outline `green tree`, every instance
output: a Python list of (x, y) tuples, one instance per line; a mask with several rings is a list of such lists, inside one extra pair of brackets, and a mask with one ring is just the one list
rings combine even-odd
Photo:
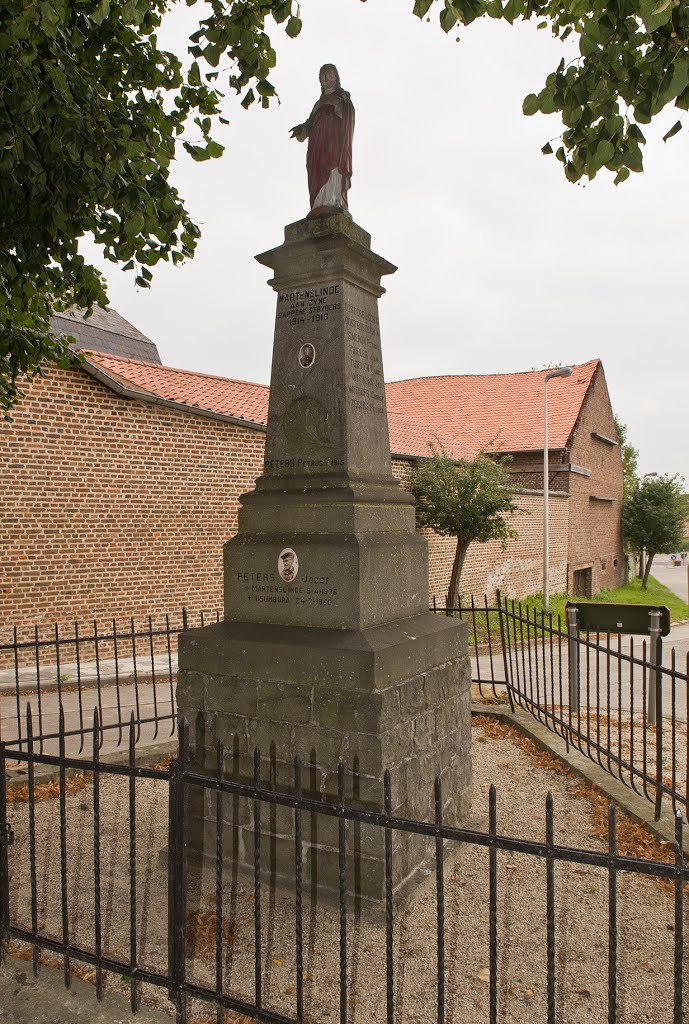
[(623, 472), (623, 492), (625, 497), (631, 495), (638, 486), (638, 451), (627, 440), (628, 433), (627, 426), (616, 417), (614, 419), (617, 438), (621, 453)]
[(87, 310), (107, 302), (103, 277), (78, 254), (79, 239), (90, 232), (108, 259), (135, 273), (138, 286), (147, 287), (152, 279), (151, 268), (161, 260), (176, 262), (193, 255), (200, 232), (169, 179), (170, 166), (181, 144), (196, 161), (218, 157), (224, 149), (210, 135), (219, 119), (218, 64), (223, 54), (232, 67), (226, 84), (242, 94), (245, 107), (257, 97), (266, 106), (274, 91), (268, 79), (276, 58), (264, 29), (269, 14), (293, 36), (301, 26), (291, 15), (291, 3), (233, 2), (228, 6), (213, 0), (189, 46), (195, 59), (186, 73), (177, 55), (159, 49), (155, 32), (174, 0), (0, 0), (0, 408), (9, 409), (17, 400), (21, 375), (35, 373), (45, 360), (67, 365), (69, 339), (55, 339), (48, 333), (50, 312), (75, 305)]
[(623, 507), (623, 528), (625, 539), (633, 550), (640, 555), (642, 550), (646, 550), (646, 565), (641, 587), (646, 590), (653, 559), (657, 553), (669, 552), (680, 547), (683, 541), (684, 527), (687, 516), (687, 501), (682, 489), (679, 477), (661, 476), (643, 480), (631, 494), (625, 496)]
[[(211, 136), (219, 115), (222, 87), (236, 91), (245, 107), (257, 101), (266, 107), (276, 92), (269, 78), (276, 61), (269, 33), (272, 23), (281, 24), (289, 37), (297, 36), (302, 28), (298, 0), (208, 0), (200, 9), (198, 27), (190, 39), (191, 66), (185, 72), (179, 56), (159, 49), (155, 35), (164, 15), (178, 0), (0, 0), (0, 408), (8, 409), (17, 400), (20, 375), (34, 373), (45, 359), (66, 363), (68, 341), (52, 339), (47, 331), (51, 309), (77, 305), (87, 310), (107, 301), (103, 279), (78, 253), (79, 239), (91, 232), (107, 258), (134, 272), (139, 286), (149, 286), (153, 268), (161, 259), (176, 262), (193, 255), (199, 233), (169, 179), (169, 166), (181, 144), (197, 161), (218, 157), (223, 149)], [(542, 149), (560, 159), (568, 181), (594, 177), (603, 167), (615, 175), (616, 184), (642, 168), (643, 126), (670, 104), (689, 109), (689, 4), (682, 0), (522, 0), (411, 0), (417, 18), (438, 14), (440, 27), (448, 33), (484, 17), (513, 22), (534, 17), (558, 38), (578, 37), (580, 56), (566, 66), (563, 58), (542, 89), (524, 99), (524, 114), (559, 113), (565, 128), (554, 148), (550, 141)], [(682, 128), (678, 120), (664, 136), (668, 140)]]
[(516, 536), (516, 531), (510, 527), (506, 516), (519, 510), (514, 501), (516, 490), (512, 484), (506, 459), (497, 459), (482, 452), (474, 459), (455, 463), (443, 449), (432, 448), (432, 457), (417, 464), (412, 475), (411, 489), (416, 499), (416, 520), (419, 527), (427, 527), (442, 535), (455, 537), (457, 541), (448, 595), (449, 604), (455, 608), (459, 602), (461, 572), (469, 546), (473, 542), (484, 543), (491, 540), (499, 540), (504, 550), (509, 539)]

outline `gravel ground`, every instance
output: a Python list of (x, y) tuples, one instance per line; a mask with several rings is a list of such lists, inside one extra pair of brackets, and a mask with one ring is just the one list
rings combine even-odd
[[(600, 807), (583, 795), (581, 781), (550, 766), (547, 758), (526, 749), (497, 726), (474, 724), (474, 828), (487, 829), (488, 788), (493, 781), (498, 788), (498, 832), (541, 841), (545, 834), (545, 797), (550, 789), (555, 800), (555, 842), (601, 850)], [(599, 1022), (607, 1018), (608, 878), (603, 869), (558, 863), (556, 867), (556, 1006), (558, 1022)], [(546, 1020), (545, 863), (522, 854), (498, 853), (498, 1019), (508, 1023)], [(674, 921), (672, 894), (652, 879), (620, 874), (618, 883), (619, 937), (618, 995), (620, 1021), (659, 1024), (672, 1020)], [(488, 853), (464, 844), (448, 851), (446, 863), (446, 1018), (449, 1024), (471, 1024), (488, 1021)], [(137, 940), (139, 964), (165, 972), (167, 955), (166, 865), (161, 853), (167, 842), (167, 793), (164, 784), (137, 779)], [(436, 916), (434, 878), (431, 874), (417, 887), (409, 901), (396, 909), (394, 932), (396, 1021), (420, 1024), (436, 1018)], [(103, 951), (120, 957), (128, 955), (130, 918), (128, 800), (127, 781), (112, 778), (101, 781)], [(307, 1019), (325, 1024), (339, 1020), (339, 939), (337, 909), (329, 900), (312, 901), (305, 885), (304, 912), (305, 1011)], [(348, 922), (349, 1024), (385, 1022), (385, 937), (383, 916), (350, 904)], [(267, 887), (262, 901), (264, 1006), (294, 1014), (294, 905), (288, 894)], [(92, 804), (89, 787), (68, 797), (69, 918), (72, 940), (93, 948)], [(254, 996), (252, 880), (227, 871), (225, 894), (225, 991), (252, 1000)], [(36, 805), (39, 926), (46, 933), (58, 938), (61, 925), (58, 801), (50, 798)], [(30, 923), (27, 805), (14, 803), (9, 810), (16, 841), (11, 849), (11, 914), (13, 922)], [(202, 892), (190, 909), (195, 948), (187, 967), (189, 976), (212, 987), (214, 980), (214, 920), (209, 892)], [(172, 1011), (164, 990), (145, 986), (143, 999)], [(197, 1019), (216, 1019), (211, 1007), (193, 1007)], [(109, 987), (124, 987), (119, 979), (108, 979)]]

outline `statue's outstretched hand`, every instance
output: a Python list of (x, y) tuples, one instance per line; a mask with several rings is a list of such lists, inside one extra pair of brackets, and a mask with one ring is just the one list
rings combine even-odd
[(296, 139), (302, 143), (308, 135), (308, 130), (305, 124), (300, 124), (290, 129), (291, 137)]

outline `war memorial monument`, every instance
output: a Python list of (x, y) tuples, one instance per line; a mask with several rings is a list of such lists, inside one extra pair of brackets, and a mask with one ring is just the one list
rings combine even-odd
[[(338, 761), (346, 767), (346, 800), (381, 809), (383, 771), (390, 771), (393, 815), (431, 820), (434, 776), (442, 778), (445, 822), (457, 823), (469, 810), (471, 787), (469, 663), (466, 624), (428, 611), (427, 544), (415, 529), (413, 499), (392, 476), (378, 315), (381, 279), (397, 269), (371, 250), (370, 235), (351, 219), (347, 198), (351, 180), (354, 108), (333, 64), (320, 71), (321, 94), (306, 122), (292, 129), (292, 138), (308, 142), (307, 163), (311, 210), (306, 218), (285, 227), (284, 243), (256, 258), (272, 271), (277, 303), (264, 469), (252, 492), (242, 496), (237, 533), (224, 548), (224, 621), (179, 635), (178, 709), (190, 724), (191, 760), (197, 770), (214, 771), (216, 740), (225, 744), (227, 772), (252, 779), (254, 747), (261, 748), (261, 779), (288, 791), (292, 786), (295, 754), (304, 762), (304, 791), (327, 798), (336, 797)], [(384, 880), (382, 835), (364, 836), (356, 846), (356, 877), (364, 896), (382, 896)], [(397, 834), (392, 869), (396, 889), (414, 877), (433, 849), (422, 836)], [(304, 843), (304, 852), (324, 885), (337, 884), (336, 829)], [(213, 813), (200, 804), (190, 806), (189, 844), (202, 852), (213, 850)], [(233, 820), (227, 812), (240, 860), (253, 863), (252, 819)], [(286, 871), (291, 838), (289, 815), (273, 823), (273, 843), (284, 848)]]

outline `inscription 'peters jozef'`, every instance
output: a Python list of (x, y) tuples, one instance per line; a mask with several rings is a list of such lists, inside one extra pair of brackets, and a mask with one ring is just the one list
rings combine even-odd
[(285, 548), (278, 557), (278, 568), (276, 572), (242, 571), (236, 572), (236, 582), (243, 591), (247, 601), (256, 604), (286, 604), (318, 607), (328, 607), (337, 602), (338, 588), (332, 585), (331, 575), (319, 575), (303, 572), (298, 574), (298, 558), (292, 548)]

